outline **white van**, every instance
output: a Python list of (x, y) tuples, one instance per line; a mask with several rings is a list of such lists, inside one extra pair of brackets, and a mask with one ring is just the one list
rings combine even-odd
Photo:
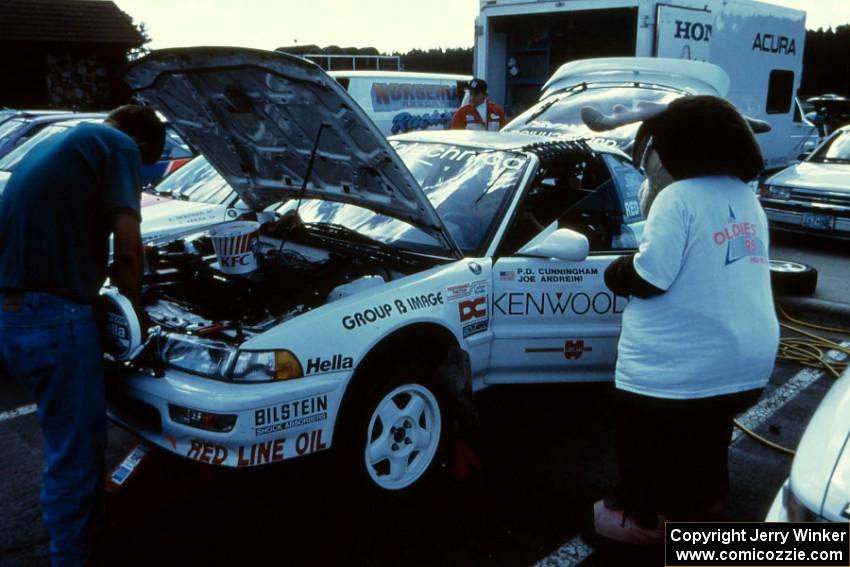
[(468, 75), (377, 71), (332, 71), (328, 73), (348, 90), (349, 94), (357, 101), (379, 128), (384, 135), (398, 134), (416, 130), (437, 129), (448, 129), (453, 115), (460, 105), (467, 85), (472, 77)]

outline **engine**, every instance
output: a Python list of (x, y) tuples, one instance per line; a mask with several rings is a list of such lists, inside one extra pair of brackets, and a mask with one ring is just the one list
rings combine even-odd
[(336, 290), (362, 286), (350, 285), (365, 279), (382, 283), (392, 278), (390, 272), (374, 259), (357, 255), (286, 245), (272, 239), (262, 239), (257, 254), (258, 269), (247, 274), (236, 275), (223, 273), (218, 267), (210, 238), (203, 236), (176, 240), (147, 253), (148, 266), (143, 284), (143, 305), (151, 323), (166, 330), (240, 341), (323, 304), (341, 294)]

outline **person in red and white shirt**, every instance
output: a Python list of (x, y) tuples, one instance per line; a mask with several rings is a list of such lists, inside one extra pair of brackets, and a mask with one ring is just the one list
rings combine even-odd
[(506, 123), (506, 115), (501, 107), (487, 98), (487, 83), (483, 80), (475, 78), (469, 82), (469, 103), (459, 108), (454, 114), (451, 125), (451, 129), (461, 129), (485, 131), (499, 131)]

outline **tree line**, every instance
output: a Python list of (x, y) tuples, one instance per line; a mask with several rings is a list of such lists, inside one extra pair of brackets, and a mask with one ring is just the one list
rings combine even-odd
[[(803, 72), (800, 91), (805, 97), (825, 93), (835, 93), (850, 96), (850, 44), (850, 25), (842, 25), (835, 28), (812, 30), (807, 30), (804, 57)], [(399, 57), (402, 69), (408, 71), (471, 74), (473, 65), (473, 48), (446, 48), (416, 49), (406, 52), (381, 53), (375, 47), (359, 48), (343, 48), (336, 46), (321, 47), (314, 45), (280, 47), (278, 50), (296, 54), (317, 53), (343, 55), (390, 55)], [(368, 64), (358, 63), (358, 69), (368, 68)]]

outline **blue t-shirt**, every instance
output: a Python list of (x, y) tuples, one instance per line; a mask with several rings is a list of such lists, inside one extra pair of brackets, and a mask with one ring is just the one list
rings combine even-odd
[(130, 137), (115, 128), (99, 124), (81, 124), (34, 147), (16, 167), (0, 200), (0, 290), (38, 291), (58, 295), (77, 302), (90, 304), (94, 302), (106, 276), (109, 241), (109, 214), (120, 207), (140, 214), (140, 179), (141, 159), (138, 147)]

